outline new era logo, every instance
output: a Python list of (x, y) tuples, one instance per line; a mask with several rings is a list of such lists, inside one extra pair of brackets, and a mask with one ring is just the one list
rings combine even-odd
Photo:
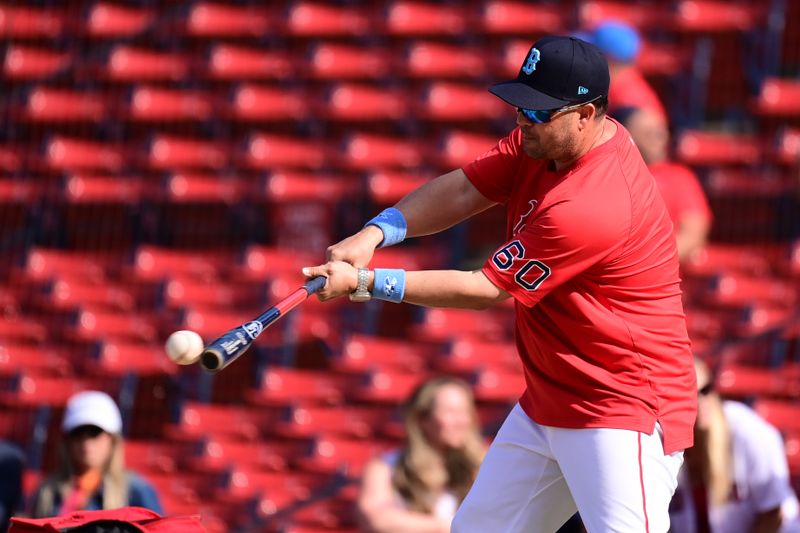
[(579, 95), (583, 95), (588, 93), (589, 92), (588, 89), (582, 86), (579, 86), (578, 89), (577, 94)]

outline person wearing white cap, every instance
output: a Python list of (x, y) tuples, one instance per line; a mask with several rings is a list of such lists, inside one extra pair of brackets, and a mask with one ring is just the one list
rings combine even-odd
[(117, 405), (108, 394), (98, 391), (84, 391), (73, 396), (68, 400), (61, 427), (64, 437), (61, 463), (55, 473), (47, 477), (37, 489), (32, 500), (31, 515), (36, 518), (65, 515), (78, 510), (90, 510), (111, 509), (129, 506), (145, 507), (159, 513), (163, 512), (159, 499), (153, 487), (137, 474), (125, 469), (122, 432), (122, 419)]

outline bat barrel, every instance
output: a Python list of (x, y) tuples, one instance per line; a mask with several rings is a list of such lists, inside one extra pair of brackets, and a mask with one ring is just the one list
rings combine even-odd
[(206, 349), (201, 355), (201, 364), (203, 368), (210, 372), (217, 372), (223, 368), (225, 360), (221, 352), (215, 349)]

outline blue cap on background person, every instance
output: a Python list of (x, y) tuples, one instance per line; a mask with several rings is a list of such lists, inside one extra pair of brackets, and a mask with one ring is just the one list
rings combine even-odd
[(120, 411), (113, 399), (106, 393), (99, 391), (85, 391), (74, 395), (68, 400), (62, 423), (62, 430), (67, 433), (80, 426), (95, 426), (110, 434), (120, 434), (122, 430), (122, 421)]
[(516, 107), (534, 110), (550, 110), (565, 106), (589, 102), (608, 94), (610, 81), (608, 63), (602, 52), (594, 45), (574, 37), (545, 37), (535, 42), (529, 50), (515, 79), (493, 85), (489, 90), (506, 102)]
[(638, 55), (641, 45), (641, 40), (639, 35), (635, 28), (622, 22), (609, 20), (601, 23), (589, 32), (582, 32), (581, 35), (585, 35), (587, 40), (595, 45), (609, 58), (614, 61), (624, 63), (633, 63)]

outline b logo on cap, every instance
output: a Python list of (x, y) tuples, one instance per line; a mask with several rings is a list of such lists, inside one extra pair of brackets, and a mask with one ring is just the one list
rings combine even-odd
[(522, 67), (522, 71), (527, 75), (531, 75), (536, 69), (536, 65), (540, 59), (540, 53), (538, 49), (532, 48), (524, 66)]

